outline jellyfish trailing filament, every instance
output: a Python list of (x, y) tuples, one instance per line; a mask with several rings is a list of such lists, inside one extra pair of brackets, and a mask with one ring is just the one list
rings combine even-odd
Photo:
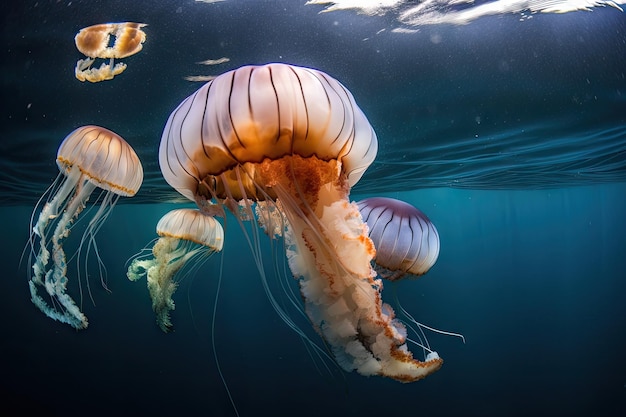
[(147, 257), (138, 256), (133, 258), (126, 275), (132, 282), (146, 276), (147, 284), (158, 326), (165, 332), (169, 332), (173, 327), (169, 313), (176, 308), (172, 297), (178, 286), (178, 281), (174, 278), (188, 262), (201, 262), (214, 253), (222, 250), (224, 239), (223, 227), (213, 217), (205, 215), (194, 209), (177, 209), (169, 212), (160, 219), (156, 228), (159, 238), (151, 250), (153, 257)]
[[(86, 244), (96, 249), (94, 237), (120, 196), (134, 196), (143, 182), (143, 169), (135, 152), (125, 140), (110, 130), (97, 126), (83, 126), (70, 133), (61, 144), (58, 150), (56, 160), (60, 173), (55, 182), (42, 197), (41, 202), (48, 194), (48, 201), (44, 204), (37, 221), (32, 228), (29, 243), (31, 247), (31, 258), (35, 257), (29, 282), (32, 302), (46, 315), (61, 322), (69, 324), (77, 329), (87, 328), (88, 322), (87, 318), (66, 291), (68, 282), (66, 257), (62, 241), (68, 237), (72, 225), (84, 209), (92, 193), (97, 188), (103, 189), (103, 194), (99, 199), (99, 208), (89, 211), (90, 219), (79, 246)], [(44, 288), (51, 305), (37, 292), (40, 287)], [(37, 205), (33, 213), (33, 219), (38, 208)]]
[[(349, 193), (376, 156), (378, 144), (375, 132), (345, 86), (319, 70), (275, 63), (261, 66), (246, 66), (223, 74), (206, 84), (185, 100), (170, 115), (162, 136), (159, 154), (161, 171), (169, 184), (204, 210), (214, 213), (215, 205), (228, 208), (241, 222), (254, 217), (253, 202), (264, 201), (281, 210), (284, 216), (290, 270), (299, 281), (308, 318), (330, 347), (338, 363), (346, 370), (366, 375), (382, 375), (404, 382), (421, 379), (440, 368), (442, 361), (434, 351), (423, 362), (415, 359), (406, 344), (406, 336), (391, 307), (382, 302), (382, 285), (370, 263), (376, 254), (357, 206), (349, 201)], [(270, 214), (256, 216), (258, 222), (275, 217)], [(281, 230), (270, 225), (264, 225), (265, 230)], [(256, 207), (257, 211), (269, 207), (263, 204)]]

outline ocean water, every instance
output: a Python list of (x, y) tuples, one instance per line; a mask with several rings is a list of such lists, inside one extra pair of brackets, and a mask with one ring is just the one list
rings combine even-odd
[[(2, 4), (2, 121), (0, 125), (0, 216), (4, 233), (0, 246), (4, 261), (0, 310), (5, 323), (0, 342), (0, 414), (91, 415), (330, 416), (406, 415), (441, 416), (573, 416), (626, 414), (626, 182), (626, 17), (619, 2), (574, 2), (590, 9), (570, 12), (572, 2), (380, 2), (307, 4), (303, 1), (15, 1)], [(227, 215), (225, 249), (188, 273), (175, 295), (174, 332), (165, 335), (156, 325), (145, 283), (126, 279), (127, 260), (154, 239), (157, 220), (172, 208), (193, 207), (168, 186), (160, 174), (156, 151), (167, 116), (182, 100), (203, 84), (187, 77), (216, 75), (243, 65), (281, 62), (317, 68), (338, 79), (351, 91), (379, 137), (379, 156), (353, 190), (351, 200), (383, 195), (401, 199), (421, 208), (438, 227), (442, 249), (436, 265), (423, 278), (386, 285), (382, 297), (396, 307), (398, 302), (423, 324), (463, 334), (465, 340), (428, 332), (428, 341), (444, 360), (443, 368), (423, 380), (409, 384), (340, 371), (332, 361), (317, 355), (272, 309), (245, 237), (234, 217)], [(83, 285), (89, 282), (92, 300), (83, 286), (82, 309), (89, 318), (89, 327), (81, 332), (45, 317), (30, 301), (27, 260), (19, 261), (28, 238), (32, 209), (58, 173), (55, 161), (57, 146), (70, 131), (84, 124), (99, 124), (120, 133), (137, 151), (146, 172), (144, 184), (136, 197), (121, 199), (97, 235), (98, 253), (106, 267), (107, 291), (101, 285), (93, 251)], [(74, 35), (84, 26), (120, 20), (148, 23), (143, 51), (123, 59), (128, 69), (110, 81), (83, 84), (74, 77), (74, 67), (81, 56), (74, 44)], [(297, 293), (297, 282), (286, 274), (280, 244), (262, 235), (263, 260), (272, 292), (283, 301), (283, 283)], [(70, 294), (80, 300), (75, 258), (69, 264)], [(320, 336), (291, 308), (298, 326), (321, 347)], [(67, 254), (76, 252), (84, 221), (66, 239)], [(210, 66), (198, 62), (226, 57), (228, 61)]]

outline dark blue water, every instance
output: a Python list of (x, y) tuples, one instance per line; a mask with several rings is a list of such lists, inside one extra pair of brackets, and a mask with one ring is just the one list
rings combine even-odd
[[(4, 232), (0, 247), (5, 259), (0, 289), (4, 330), (0, 339), (0, 415), (87, 415), (235, 415), (217, 368), (215, 354), (241, 416), (395, 415), (452, 416), (574, 416), (626, 414), (626, 256), (626, 15), (613, 7), (562, 14), (535, 14), (520, 21), (520, 13), (483, 17), (465, 25), (408, 25), (398, 20), (398, 11), (370, 17), (346, 11), (317, 14), (322, 7), (287, 1), (227, 1), (214, 4), (172, 0), (156, 2), (90, 1), (31, 1), (2, 3), (2, 121), (0, 125), (0, 220)], [(125, 261), (154, 239), (157, 220), (176, 205), (164, 203), (176, 196), (161, 177), (155, 157), (164, 123), (174, 107), (201, 85), (184, 80), (187, 75), (216, 74), (242, 65), (275, 61), (311, 66), (330, 73), (350, 89), (377, 132), (380, 143), (379, 157), (353, 191), (352, 200), (378, 194), (400, 198), (421, 208), (438, 227), (442, 249), (436, 265), (423, 279), (396, 284), (400, 302), (419, 322), (465, 335), (466, 341), (429, 333), (429, 342), (445, 361), (440, 371), (412, 385), (339, 371), (331, 361), (311, 354), (306, 345), (274, 312), (262, 287), (247, 241), (233, 217), (227, 217), (225, 249), (183, 280), (175, 296), (174, 333), (164, 334), (156, 325), (145, 283), (127, 280)], [(91, 324), (82, 332), (48, 319), (30, 302), (27, 281), (28, 264), (18, 262), (28, 237), (31, 209), (58, 173), (54, 159), (59, 142), (73, 129), (92, 122), (120, 132), (139, 153), (147, 178), (138, 196), (117, 206), (97, 236), (99, 252), (107, 268), (108, 294), (100, 284), (93, 255), (89, 279), (95, 305), (86, 297), (81, 305)], [(83, 26), (110, 21), (148, 22), (146, 45), (138, 55), (124, 59), (129, 69), (111, 81), (85, 85), (74, 79), (73, 68), (80, 55), (73, 43), (74, 34)], [(297, 282), (274, 271), (284, 263), (280, 250), (272, 251), (268, 237), (261, 236), (266, 272), (277, 297), (281, 278), (297, 291)], [(74, 253), (82, 230), (80, 223), (67, 240), (67, 252)], [(223, 268), (212, 345), (211, 324), (222, 260)], [(200, 66), (196, 62), (226, 56), (230, 61), (217, 67)], [(76, 269), (71, 263), (69, 292), (78, 300)], [(321, 341), (304, 320), (296, 321), (313, 341)], [(394, 304), (392, 284), (385, 284), (384, 299)]]
[[(216, 352), (229, 387), (241, 415), (355, 415), (422, 413), (426, 415), (587, 415), (602, 412), (617, 416), (626, 411), (626, 362), (624, 358), (626, 315), (625, 291), (626, 185), (620, 184), (541, 191), (480, 191), (443, 189), (395, 194), (426, 210), (441, 234), (441, 258), (423, 279), (399, 284), (401, 304), (423, 323), (464, 334), (466, 341), (430, 334), (430, 343), (446, 361), (441, 370), (421, 381), (406, 385), (380, 378), (317, 370), (321, 360), (310, 357), (301, 339), (276, 316), (265, 295), (246, 243), (231, 216), (227, 228), (222, 287), (217, 311)], [(123, 262), (154, 237), (154, 225), (171, 205), (124, 205), (117, 207), (99, 235), (100, 251), (108, 270), (109, 295), (91, 277), (96, 307), (86, 300), (83, 309), (90, 321), (90, 328), (79, 332), (46, 318), (30, 303), (25, 268), (17, 269), (16, 261), (26, 238), (29, 207), (4, 207), (1, 212), (6, 226), (1, 248), (7, 262), (0, 290), (6, 296), (1, 309), (5, 320), (2, 342), (3, 388), (9, 406), (60, 415), (127, 413), (233, 415), (215, 367), (209, 332), (220, 258), (214, 255), (196, 274), (192, 282), (188, 277), (175, 295), (174, 332), (166, 335), (156, 326), (144, 282), (127, 281)], [(391, 302), (391, 284), (383, 292)], [(301, 322), (313, 340), (317, 336)], [(272, 255), (267, 249), (266, 263), (271, 263)]]
[[(414, 33), (397, 32), (406, 28), (391, 11), (382, 16), (364, 16), (348, 10), (318, 14), (322, 7), (285, 0), (242, 0), (206, 4), (189, 0), (139, 1), (30, 1), (5, 3), (6, 16), (1, 35), (6, 49), (2, 57), (3, 94), (11, 99), (0, 103), (3, 116), (0, 160), (5, 168), (0, 175), (7, 203), (32, 202), (58, 172), (54, 162), (57, 146), (68, 133), (80, 126), (90, 124), (102, 125), (121, 135), (134, 147), (143, 163), (146, 174), (144, 185), (134, 202), (164, 201), (175, 196), (160, 175), (156, 155), (163, 127), (171, 111), (202, 84), (184, 79), (191, 75), (216, 75), (243, 65), (282, 62), (319, 69), (340, 80), (353, 94), (375, 129), (381, 143), (378, 157), (358, 186), (363, 193), (435, 187), (486, 189), (538, 188), (626, 181), (625, 98), (626, 15), (613, 7), (600, 7), (591, 12), (540, 14), (520, 22), (520, 14), (509, 13), (481, 18), (465, 25), (441, 24), (409, 27)], [(122, 60), (129, 68), (110, 82), (80, 83), (73, 74), (77, 59), (84, 58), (74, 45), (74, 36), (82, 28), (99, 22), (144, 21), (147, 40), (141, 52)], [(196, 62), (226, 57), (231, 61), (215, 66), (200, 65)]]

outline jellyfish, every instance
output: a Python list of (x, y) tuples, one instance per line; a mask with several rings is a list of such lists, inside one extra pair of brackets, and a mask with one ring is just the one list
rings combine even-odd
[(376, 197), (362, 200), (357, 203), (361, 214), (369, 229), (369, 236), (376, 248), (375, 268), (381, 276), (391, 281), (399, 280), (407, 276), (420, 276), (426, 273), (435, 263), (439, 255), (440, 245), (438, 232), (434, 225), (423, 212), (411, 205), (402, 201), (390, 198)]
[(127, 271), (127, 277), (133, 282), (144, 276), (147, 276), (147, 284), (158, 326), (166, 333), (173, 329), (169, 313), (176, 308), (172, 297), (178, 286), (178, 282), (175, 278), (178, 272), (189, 262), (206, 260), (211, 254), (222, 250), (224, 238), (223, 228), (213, 217), (205, 215), (194, 209), (177, 209), (169, 212), (161, 218), (157, 225), (156, 230), (159, 237), (152, 249), (153, 257), (148, 259), (138, 256), (133, 259)]
[[(218, 76), (183, 101), (170, 115), (163, 132), (159, 153), (160, 167), (166, 181), (184, 196), (195, 202), (202, 211), (215, 214), (228, 209), (243, 226), (243, 221), (255, 219), (254, 206), (257, 213), (272, 207), (281, 211), (282, 217), (269, 214), (256, 216), (258, 222), (284, 217), (284, 228), (265, 225), (264, 230), (284, 230), (289, 268), (299, 284), (306, 315), (332, 352), (337, 363), (347, 371), (355, 371), (363, 375), (381, 375), (405, 382), (419, 380), (440, 368), (443, 362), (436, 352), (429, 353), (423, 362), (414, 358), (407, 345), (405, 328), (394, 316), (393, 309), (382, 301), (382, 283), (370, 263), (376, 253), (357, 206), (349, 201), (349, 193), (376, 156), (378, 144), (375, 132), (347, 89), (335, 79), (318, 70), (278, 63), (259, 66), (245, 66)], [(253, 254), (259, 244), (253, 227)], [(261, 272), (259, 256), (256, 250), (255, 260)]]
[[(41, 198), (40, 202), (48, 197), (32, 230), (29, 242), (31, 249), (31, 257), (35, 257), (29, 281), (32, 302), (44, 313), (51, 318), (70, 325), (77, 329), (85, 329), (88, 325), (88, 320), (74, 301), (66, 291), (68, 282), (66, 257), (62, 242), (69, 234), (74, 222), (85, 208), (89, 199), (96, 188), (100, 188), (102, 192), (96, 200), (100, 207), (90, 209), (87, 214), (90, 218), (80, 244), (79, 252), (85, 244), (96, 250), (95, 235), (120, 197), (135, 195), (141, 185), (143, 178), (143, 169), (135, 152), (126, 141), (114, 132), (98, 126), (83, 126), (70, 133), (63, 141), (58, 149), (56, 162), (61, 173)], [(52, 304), (49, 304), (38, 292), (38, 287), (43, 287)], [(40, 203), (38, 203), (33, 213), (33, 219)], [(37, 237), (39, 241), (39, 247), (36, 252)]]
[[(380, 276), (390, 281), (395, 282), (410, 277), (417, 277), (426, 273), (435, 263), (438, 257), (440, 246), (439, 235), (434, 225), (422, 211), (407, 203), (396, 199), (380, 197), (374, 197), (362, 200), (357, 203), (361, 214), (369, 229), (369, 236), (376, 248), (376, 254), (374, 268)], [(401, 305), (397, 297), (394, 286), (394, 293), (395, 304), (405, 319), (407, 324), (414, 332), (420, 340), (418, 344), (426, 351), (432, 351), (423, 329), (429, 330), (433, 332), (459, 338), (465, 343), (465, 337), (461, 334), (437, 329), (419, 322)]]
[[(126, 69), (126, 64), (119, 62), (114, 65), (114, 58), (124, 58), (135, 54), (141, 50), (146, 39), (146, 34), (141, 28), (147, 26), (146, 24), (129, 22), (98, 24), (81, 29), (75, 37), (76, 48), (88, 58), (78, 60), (75, 69), (75, 77), (82, 82), (88, 81), (93, 83), (112, 79)], [(96, 58), (110, 59), (108, 63), (104, 62), (99, 68), (91, 68)], [(111, 36), (115, 36), (115, 41), (112, 46), (109, 46)]]

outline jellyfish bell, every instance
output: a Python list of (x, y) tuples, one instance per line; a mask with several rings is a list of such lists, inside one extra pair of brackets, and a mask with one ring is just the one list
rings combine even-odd
[[(146, 34), (142, 29), (146, 24), (130, 22), (116, 23), (98, 24), (81, 29), (75, 37), (75, 43), (78, 50), (85, 55), (92, 58), (124, 58), (133, 55), (142, 50), (146, 38)], [(109, 47), (111, 35), (115, 37), (115, 41), (113, 45)]]
[[(142, 50), (147, 35), (142, 29), (146, 24), (130, 22), (98, 24), (81, 29), (75, 37), (75, 44), (78, 50), (88, 58), (77, 61), (75, 69), (75, 77), (81, 81), (97, 82), (111, 79), (125, 70), (127, 66), (123, 63), (114, 64), (114, 59), (123, 58), (133, 55)], [(96, 58), (110, 59), (108, 63), (102, 63), (99, 68), (90, 68)], [(115, 39), (111, 46), (111, 36)]]
[(420, 276), (426, 273), (435, 263), (439, 255), (440, 245), (439, 235), (435, 226), (423, 212), (408, 203), (396, 199), (380, 197), (375, 197), (362, 200), (357, 203), (361, 214), (369, 229), (369, 236), (376, 248), (375, 268), (382, 277), (392, 281), (398, 280), (408, 276)]
[[(273, 205), (279, 207), (286, 222), (284, 228), (289, 267), (298, 280), (309, 320), (331, 348), (337, 362), (346, 370), (355, 370), (364, 375), (382, 375), (404, 382), (416, 381), (440, 368), (442, 361), (434, 351), (423, 362), (415, 359), (406, 344), (406, 337), (390, 306), (381, 302), (382, 283), (370, 265), (375, 250), (357, 206), (349, 201), (350, 188), (359, 180), (377, 154), (377, 139), (373, 129), (347, 89), (329, 75), (314, 69), (276, 63), (260, 66), (246, 66), (223, 74), (206, 84), (182, 102), (169, 117), (163, 132), (159, 153), (160, 167), (167, 182), (205, 211), (214, 212), (216, 207), (227, 207), (239, 221), (256, 218), (251, 206), (255, 201), (267, 202), (256, 207), (257, 211)], [(258, 269), (263, 277), (257, 238), (252, 245)], [(271, 214), (257, 217), (258, 221), (277, 218)], [(281, 230), (267, 224), (264, 230)]]
[(173, 327), (169, 313), (176, 308), (172, 297), (178, 286), (177, 274), (189, 263), (197, 262), (196, 267), (214, 253), (222, 250), (224, 238), (223, 228), (213, 217), (205, 215), (194, 209), (177, 209), (169, 212), (160, 219), (157, 225), (156, 230), (159, 237), (151, 250), (152, 256), (147, 258), (140, 255), (133, 258), (126, 275), (132, 282), (146, 276), (147, 284), (158, 326), (165, 332), (169, 332)]
[[(281, 64), (269, 64), (261, 67), (247, 66), (223, 74), (205, 85), (181, 103), (168, 120), (162, 137), (159, 154), (161, 169), (168, 183), (192, 201), (214, 197), (234, 201), (242, 200), (243, 196), (257, 200), (277, 197), (271, 185), (283, 177), (279, 168), (285, 169), (286, 161), (295, 161), (286, 167), (305, 165), (303, 174), (308, 175), (306, 165), (333, 165), (331, 169), (323, 169), (333, 177), (346, 177), (344, 194), (358, 181), (377, 153), (376, 136), (348, 90), (332, 78), (316, 70)], [(211, 121), (196, 117), (203, 104), (208, 105), (205, 116), (212, 116)], [(361, 137), (368, 137), (367, 141), (354, 140)], [(178, 126), (185, 131), (174, 131)], [(330, 108), (339, 114), (332, 115)], [(321, 144), (319, 138), (327, 138)]]
[[(42, 197), (40, 201), (48, 197), (31, 232), (29, 243), (34, 261), (29, 281), (32, 302), (43, 312), (50, 317), (79, 329), (86, 328), (88, 324), (87, 318), (66, 291), (68, 282), (66, 257), (62, 241), (69, 235), (71, 227), (86, 206), (89, 199), (96, 188), (100, 188), (103, 192), (96, 201), (100, 204), (98, 209), (88, 210), (89, 221), (79, 247), (79, 254), (85, 244), (96, 251), (95, 235), (104, 222), (120, 196), (132, 196), (136, 194), (143, 180), (143, 172), (141, 164), (135, 152), (126, 141), (114, 132), (99, 126), (83, 126), (70, 133), (61, 144), (57, 153), (57, 164), (61, 172), (53, 184)], [(44, 287), (51, 302), (51, 306), (38, 292), (39, 287)], [(33, 213), (33, 218), (38, 209), (39, 203)], [(37, 250), (37, 237), (39, 241)]]

